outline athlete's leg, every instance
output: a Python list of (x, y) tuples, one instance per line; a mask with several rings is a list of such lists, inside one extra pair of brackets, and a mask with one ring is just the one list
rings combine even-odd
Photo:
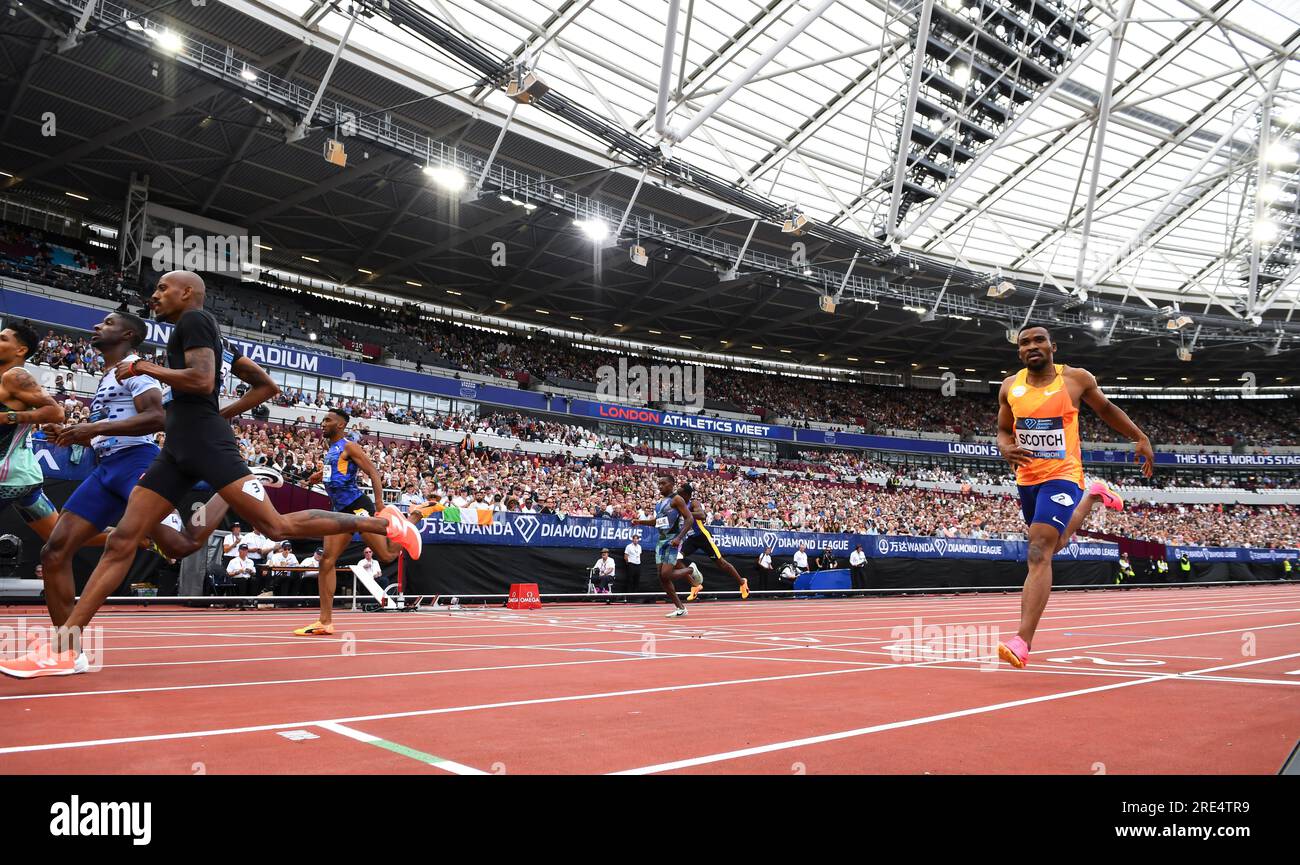
[(1101, 498), (1090, 493), (1085, 493), (1071, 517), (1065, 530), (1060, 536), (1052, 553), (1058, 552), (1068, 545), (1069, 541), (1079, 530), (1090, 515), (1095, 505), (1101, 502)]
[(335, 590), (337, 581), (336, 570), (337, 558), (347, 546), (350, 539), (349, 535), (338, 534), (326, 536), (323, 543), (324, 552), (319, 560), (319, 573), (318, 578), (320, 606), (319, 622), (326, 626), (331, 625)]
[[(281, 515), (266, 497), (259, 482), (250, 474), (219, 488), (219, 494), (241, 518), (248, 520), (259, 532), (272, 539), (314, 539), (336, 534), (350, 535), (358, 532), (387, 534), (389, 522), (382, 518), (313, 509)], [(257, 486), (249, 487), (250, 482)]]
[[(44, 541), (48, 541), (52, 535), (60, 515), (42, 489), (38, 487), (32, 493), (15, 503), (15, 507), (26, 524)], [(103, 546), (107, 536), (101, 532), (97, 532), (81, 546)]]
[(150, 530), (150, 536), (168, 559), (180, 559), (204, 548), (208, 539), (221, 524), (229, 508), (229, 504), (218, 494), (213, 496), (204, 504), (195, 508), (193, 514), (188, 522), (180, 521), (184, 529), (179, 530), (166, 519)]
[(1029, 647), (1032, 643), (1032, 639), (1049, 598), (1052, 586), (1052, 560), (1060, 535), (1054, 525), (1036, 522), (1028, 528), (1028, 575), (1023, 589), (1021, 616), (1018, 634)]
[(41, 552), (46, 603), (52, 622), (56, 626), (62, 626), (67, 620), (73, 609), (75, 601), (75, 589), (72, 567), (73, 554), (100, 532), (97, 526), (72, 511), (64, 511), (58, 518), (55, 526)]
[[(87, 625), (105, 600), (122, 582), (133, 560), (141, 540), (173, 507), (170, 501), (152, 490), (138, 485), (131, 493), (125, 513), (115, 529), (108, 538), (99, 562), (65, 624), (66, 628), (82, 629)], [(79, 636), (74, 632), (71, 636), (72, 648), (79, 648)], [(63, 639), (69, 635), (61, 633)]]

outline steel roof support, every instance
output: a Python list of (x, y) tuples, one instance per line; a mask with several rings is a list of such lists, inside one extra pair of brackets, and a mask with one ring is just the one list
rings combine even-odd
[(895, 243), (899, 242), (898, 221), (903, 185), (907, 172), (911, 138), (920, 83), (923, 74), (930, 28), (930, 20), (935, 0), (923, 0), (917, 26), (911, 72), (900, 131), (886, 229), (890, 237)]
[(1083, 268), (1086, 260), (1100, 175), (1102, 156), (1113, 97), (1116, 67), (1134, 0), (1125, 0), (1116, 28), (1111, 35), (1106, 77), (1103, 85), (1098, 112), (1097, 129), (1087, 198), (1085, 202), (1081, 237), (1075, 275), (1074, 292), (1082, 299), (1086, 299), (1087, 292), (1083, 285)]

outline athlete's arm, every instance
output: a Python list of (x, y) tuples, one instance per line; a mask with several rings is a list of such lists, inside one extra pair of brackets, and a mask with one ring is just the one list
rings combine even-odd
[(382, 509), (385, 505), (383, 484), (373, 463), (361, 447), (354, 442), (348, 441), (344, 450), (347, 455), (369, 478), (372, 486), (376, 507)]
[(672, 542), (673, 547), (680, 547), (685, 537), (695, 526), (695, 517), (680, 495), (675, 495), (672, 501), (672, 507), (678, 511), (683, 517), (683, 524), (682, 528)]
[(313, 486), (319, 483), (323, 480), (323, 469), (318, 469), (307, 479), (306, 483), (310, 486)]
[(65, 418), (65, 411), (36, 381), (32, 375), (23, 367), (13, 367), (4, 374), (2, 382), (11, 399), (17, 400), (30, 407), (30, 411), (6, 411), (0, 405), (0, 423), (8, 424), (10, 415), (14, 416), (14, 423), (27, 424), (43, 424), (62, 423)]
[(146, 374), (169, 386), (175, 391), (203, 395), (212, 393), (215, 387), (215, 355), (210, 347), (198, 347), (185, 350), (185, 368), (173, 369), (145, 360), (123, 361), (114, 369), (119, 382), (140, 374)]
[(1031, 452), (1017, 445), (1014, 433), (1015, 419), (1007, 397), (1009, 379), (1003, 382), (999, 394), (999, 410), (997, 436), (997, 442), (1002, 455), (1013, 467), (1018, 468), (1028, 464), (1032, 458)]
[(280, 393), (280, 389), (265, 370), (246, 356), (240, 355), (231, 366), (231, 373), (250, 386), (246, 394), (220, 411), (223, 418), (231, 419), (254, 407), (272, 399)]
[(1154, 461), (1154, 453), (1149, 439), (1137, 425), (1133, 423), (1124, 411), (1110, 401), (1100, 389), (1094, 376), (1086, 370), (1079, 368), (1070, 368), (1069, 372), (1073, 378), (1083, 386), (1081, 397), (1108, 426), (1135, 443), (1137, 460), (1142, 463), (1143, 476), (1152, 477)]
[(76, 424), (63, 427), (57, 436), (56, 444), (66, 447), (76, 444), (89, 444), (92, 438), (101, 435), (144, 435), (164, 430), (165, 415), (161, 391), (157, 388), (152, 387), (133, 398), (137, 415), (122, 419)]

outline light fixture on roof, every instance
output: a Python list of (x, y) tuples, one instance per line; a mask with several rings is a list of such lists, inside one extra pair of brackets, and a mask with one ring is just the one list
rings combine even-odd
[(1016, 286), (1008, 280), (1004, 279), (997, 283), (990, 285), (987, 291), (987, 296), (996, 299), (1002, 299), (1010, 295), (1015, 292)]
[(1279, 233), (1279, 226), (1274, 222), (1265, 219), (1256, 222), (1253, 229), (1252, 235), (1254, 240), (1258, 242), (1265, 243), (1271, 242), (1277, 238)]
[(438, 186), (450, 192), (458, 192), (463, 190), (467, 184), (467, 179), (463, 172), (453, 166), (438, 166), (426, 165), (423, 169), (424, 173)]
[(633, 244), (629, 249), (629, 258), (634, 265), (645, 267), (648, 265), (648, 256), (644, 247), (638, 244)]
[(609, 227), (603, 220), (596, 218), (581, 220), (574, 220), (573, 224), (581, 230), (584, 235), (594, 242), (598, 242), (602, 241), (609, 236)]
[(181, 36), (172, 30), (161, 30), (157, 31), (149, 31), (151, 36), (153, 36), (159, 48), (165, 52), (171, 54), (175, 54), (180, 52), (184, 46)]
[[(143, 26), (137, 18), (133, 17), (126, 20), (125, 25), (128, 29), (136, 32), (140, 32), (144, 30)], [(11, 7), (11, 16), (15, 7)]]
[(343, 142), (332, 138), (325, 140), (323, 152), (323, 158), (328, 162), (339, 167), (346, 167), (347, 161), (347, 156)]
[(1281, 141), (1272, 143), (1265, 153), (1265, 158), (1270, 164), (1278, 165), (1295, 163), (1299, 157), (1295, 148)]
[(1105, 324), (1104, 320), (1100, 318), (1093, 318), (1090, 323), (1090, 327), (1095, 331), (1099, 331), (1104, 328)]
[(805, 232), (810, 220), (805, 214), (797, 210), (792, 209), (782, 225), (782, 232), (799, 236)]
[(506, 85), (506, 95), (512, 99), (522, 104), (528, 104), (545, 96), (550, 90), (549, 86), (536, 72), (519, 67)]
[(950, 77), (953, 82), (962, 87), (968, 86), (971, 83), (972, 77), (971, 67), (963, 64), (957, 64), (951, 70)]
[(246, 65), (245, 64), (240, 73), (241, 79), (247, 82), (252, 83), (256, 82), (258, 77), (255, 71)]

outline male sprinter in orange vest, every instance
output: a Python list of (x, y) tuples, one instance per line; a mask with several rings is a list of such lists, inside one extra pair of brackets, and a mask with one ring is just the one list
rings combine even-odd
[(998, 645), (999, 656), (1014, 667), (1023, 668), (1027, 663), (1031, 643), (1052, 587), (1052, 556), (1065, 546), (1099, 500), (1112, 509), (1122, 510), (1123, 500), (1101, 481), (1092, 484), (1085, 495), (1078, 421), (1079, 402), (1086, 402), (1109, 427), (1134, 442), (1144, 475), (1150, 478), (1155, 460), (1149, 438), (1100, 391), (1095, 377), (1084, 369), (1054, 364), (1055, 345), (1046, 327), (1028, 325), (1018, 335), (1018, 352), (1025, 369), (1003, 381), (999, 395), (998, 444), (1004, 458), (1015, 467), (1022, 511), (1028, 527), (1028, 574), (1023, 591), (1019, 634)]

